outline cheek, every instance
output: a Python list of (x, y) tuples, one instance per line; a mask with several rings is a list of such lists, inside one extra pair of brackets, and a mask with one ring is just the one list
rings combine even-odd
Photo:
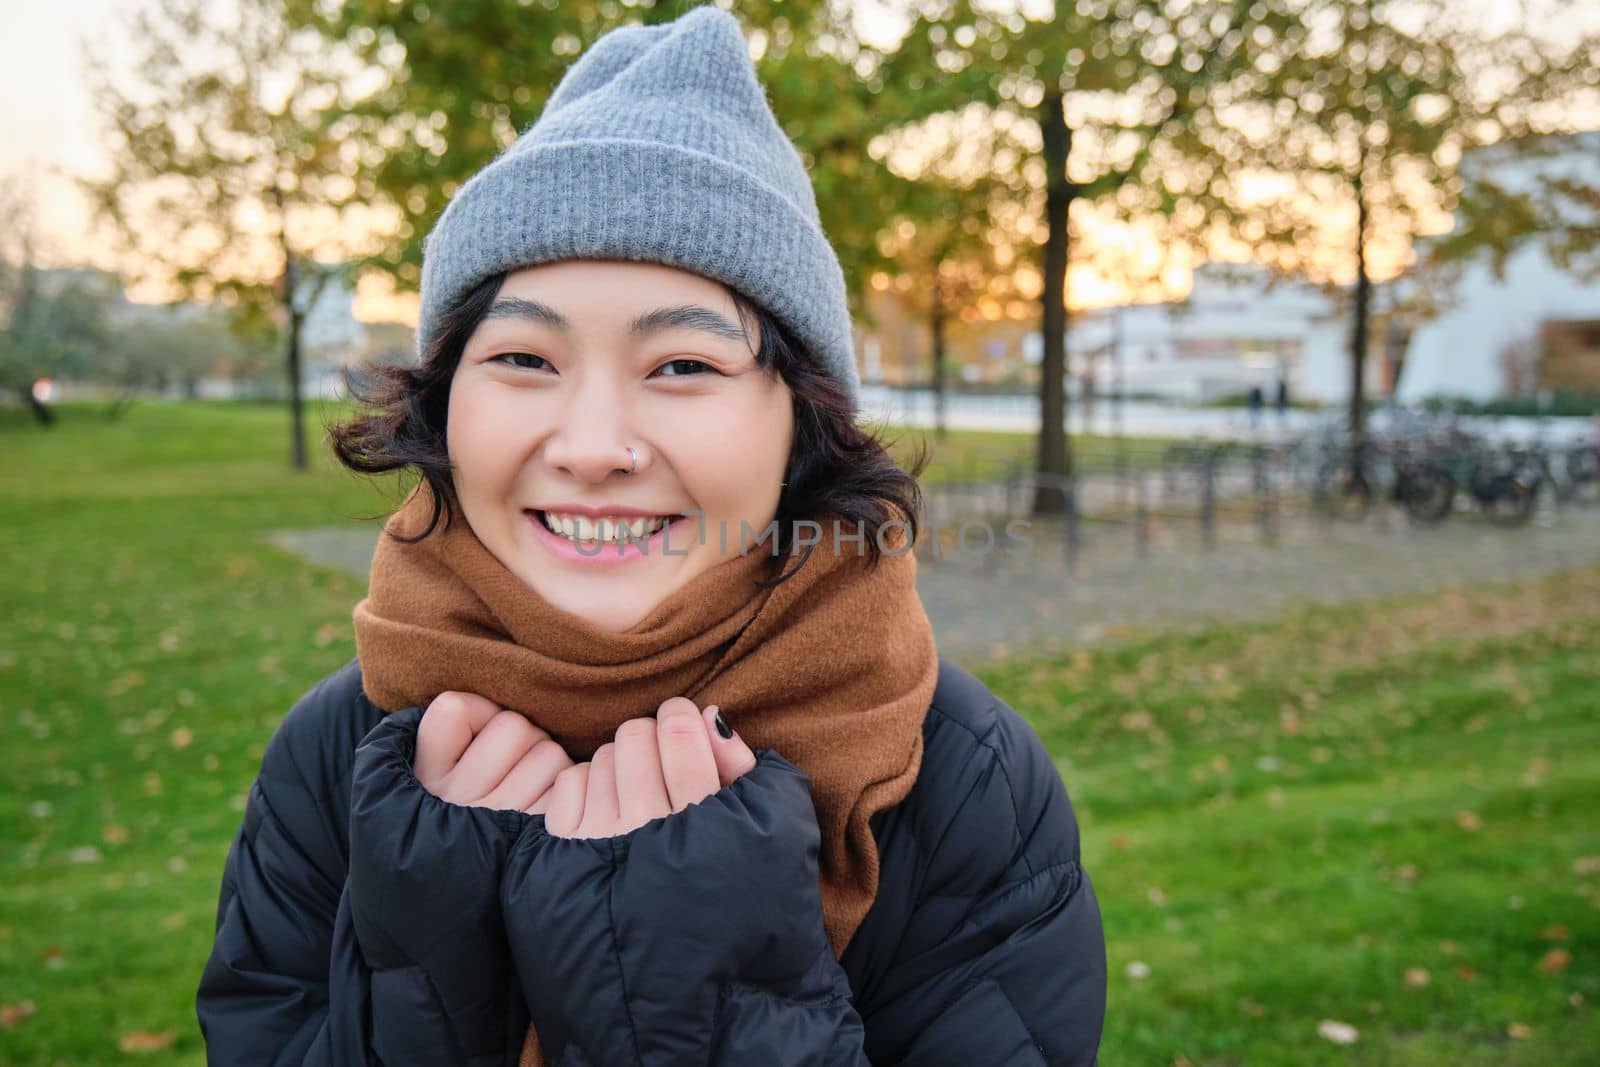
[(446, 435), (446, 445), (458, 487), (466, 487), (495, 483), (510, 460), (512, 439), (506, 435), (504, 405), (495, 404), (493, 391), (477, 387), (472, 382), (462, 382), (453, 386), (448, 408)]
[(673, 449), (676, 464), (690, 491), (709, 512), (748, 517), (773, 510), (789, 454), (791, 435), (789, 409), (764, 407), (758, 410), (733, 409), (695, 420), (692, 426), (679, 427), (679, 447)]

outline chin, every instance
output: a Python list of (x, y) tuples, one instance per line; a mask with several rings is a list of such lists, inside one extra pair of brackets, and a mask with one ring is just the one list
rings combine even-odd
[(567, 586), (562, 595), (553, 596), (543, 592), (538, 584), (532, 587), (557, 608), (583, 619), (599, 629), (618, 632), (631, 628), (644, 618), (661, 600), (654, 590), (642, 590), (638, 586), (624, 583), (622, 587), (598, 595)]

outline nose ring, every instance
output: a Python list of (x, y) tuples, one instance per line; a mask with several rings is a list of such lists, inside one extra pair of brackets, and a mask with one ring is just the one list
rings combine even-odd
[(637, 454), (635, 450), (632, 446), (625, 446), (630, 455), (631, 465), (626, 474), (630, 475), (633, 474), (637, 466)]

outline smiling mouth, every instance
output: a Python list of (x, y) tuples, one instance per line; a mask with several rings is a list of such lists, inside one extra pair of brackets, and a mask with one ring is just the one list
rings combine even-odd
[[(655, 517), (648, 522), (642, 536), (618, 533), (614, 536), (579, 539), (570, 535), (550, 521), (548, 513), (539, 509), (524, 509), (531, 515), (548, 531), (555, 535), (576, 543), (589, 544), (614, 543), (639, 543), (652, 537), (668, 526), (685, 517), (682, 513)], [(616, 533), (616, 528), (612, 527), (612, 532)]]

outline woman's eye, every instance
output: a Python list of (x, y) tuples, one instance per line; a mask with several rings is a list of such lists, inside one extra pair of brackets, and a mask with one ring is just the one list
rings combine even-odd
[[(674, 367), (701, 368), (704, 372), (716, 373), (715, 368), (701, 360), (686, 359), (676, 359), (663, 364), (661, 370)], [(682, 373), (675, 373), (666, 376), (695, 376), (698, 372), (692, 370), (686, 375)]]
[(543, 357), (528, 353), (519, 353), (507, 353), (492, 358), (491, 362), (509, 361), (510, 365), (514, 365), (521, 369), (539, 369), (535, 366), (530, 366), (520, 361), (534, 360), (546, 362)]

